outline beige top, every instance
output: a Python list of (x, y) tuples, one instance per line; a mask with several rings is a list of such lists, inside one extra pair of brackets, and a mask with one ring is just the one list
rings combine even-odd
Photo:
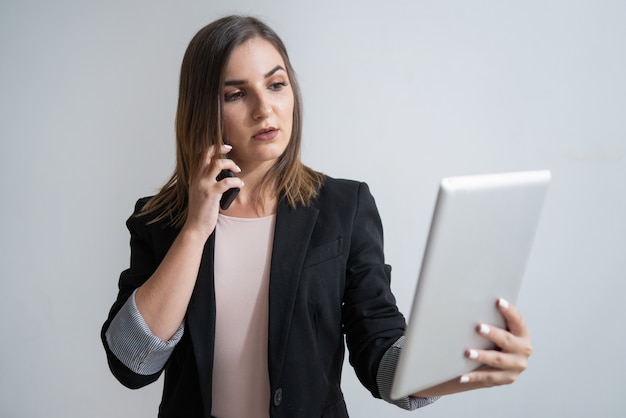
[(212, 402), (212, 415), (221, 418), (269, 418), (270, 391), (268, 365), (269, 272), (276, 215), (257, 218), (235, 218), (220, 214), (215, 231), (214, 273), (216, 302), (216, 323)]

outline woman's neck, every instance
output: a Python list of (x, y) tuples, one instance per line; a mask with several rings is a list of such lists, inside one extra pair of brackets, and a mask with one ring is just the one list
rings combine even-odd
[(242, 172), (236, 175), (244, 181), (244, 187), (242, 187), (228, 210), (220, 212), (229, 216), (247, 218), (262, 217), (276, 213), (278, 204), (277, 192), (269, 192), (262, 193), (259, 197), (256, 193), (266, 172), (263, 170), (245, 170), (242, 166)]
[(237, 196), (231, 205), (227, 210), (219, 210), (222, 214), (234, 217), (245, 218), (253, 218), (262, 217), (274, 214), (277, 212), (278, 205), (278, 201), (277, 197), (265, 197), (261, 203), (252, 202), (251, 197), (248, 193), (244, 193), (244, 189), (249, 186), (246, 185), (245, 187), (241, 189)]

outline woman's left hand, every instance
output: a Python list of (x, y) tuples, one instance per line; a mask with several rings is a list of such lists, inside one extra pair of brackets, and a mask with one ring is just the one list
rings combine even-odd
[(412, 395), (416, 397), (435, 397), (482, 388), (513, 383), (526, 368), (528, 360), (532, 352), (532, 348), (530, 340), (530, 333), (521, 314), (510, 303), (500, 298), (497, 303), (497, 307), (504, 317), (507, 329), (503, 329), (486, 324), (481, 324), (476, 327), (477, 332), (496, 345), (498, 349), (469, 349), (465, 351), (466, 357), (476, 362), (479, 367), (473, 371), (451, 380), (423, 390)]
[(499, 299), (496, 305), (506, 320), (507, 330), (484, 324), (477, 325), (477, 332), (495, 344), (499, 348), (492, 350), (468, 349), (465, 353), (466, 357), (478, 363), (484, 364), (483, 366), (462, 376), (459, 382), (471, 386), (488, 387), (513, 383), (527, 367), (528, 360), (533, 351), (530, 339), (530, 333), (522, 316), (515, 307), (503, 299)]

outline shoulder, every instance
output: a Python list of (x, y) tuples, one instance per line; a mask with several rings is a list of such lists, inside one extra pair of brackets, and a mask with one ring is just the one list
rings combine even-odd
[(332, 194), (333, 195), (353, 195), (358, 194), (361, 189), (369, 189), (366, 183), (355, 180), (338, 178), (334, 178), (329, 176), (325, 176), (324, 183), (320, 189), (319, 194), (321, 196)]
[(134, 214), (138, 214), (142, 211), (144, 207), (154, 196), (147, 196), (139, 198), (136, 202), (134, 210)]
[(319, 191), (318, 199), (322, 204), (328, 200), (332, 200), (340, 202), (352, 201), (355, 202), (365, 196), (367, 198), (371, 197), (371, 193), (368, 185), (364, 182), (355, 180), (335, 178), (326, 175), (323, 186), (322, 186)]
[(170, 225), (167, 219), (158, 219), (158, 212), (143, 213), (144, 208), (153, 196), (146, 196), (138, 199), (135, 204), (134, 210), (131, 216), (127, 219), (126, 224), (129, 229), (130, 230), (145, 236), (160, 236), (164, 234), (168, 236), (177, 234), (178, 229)]
[(140, 198), (136, 201), (132, 215), (127, 219), (127, 225), (132, 225), (136, 226), (143, 225), (147, 225), (153, 222), (154, 216), (142, 214), (143, 209), (153, 196), (148, 196)]
[(317, 207), (320, 211), (328, 211), (337, 212), (345, 214), (354, 214), (359, 211), (377, 207), (368, 185), (364, 182), (347, 179), (339, 179), (326, 176), (324, 184), (320, 189), (317, 197), (314, 201), (313, 206)]

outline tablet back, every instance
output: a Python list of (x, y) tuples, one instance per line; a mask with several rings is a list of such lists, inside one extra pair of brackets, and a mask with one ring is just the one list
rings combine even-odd
[(468, 348), (489, 348), (489, 343), (474, 331), (478, 322), (504, 327), (504, 320), (496, 307), (496, 301), (500, 296), (515, 304), (550, 179), (548, 170), (444, 178), (441, 182), (408, 325), (391, 392), (392, 398), (397, 399), (457, 377), (476, 368), (476, 363), (465, 358), (464, 351)]

